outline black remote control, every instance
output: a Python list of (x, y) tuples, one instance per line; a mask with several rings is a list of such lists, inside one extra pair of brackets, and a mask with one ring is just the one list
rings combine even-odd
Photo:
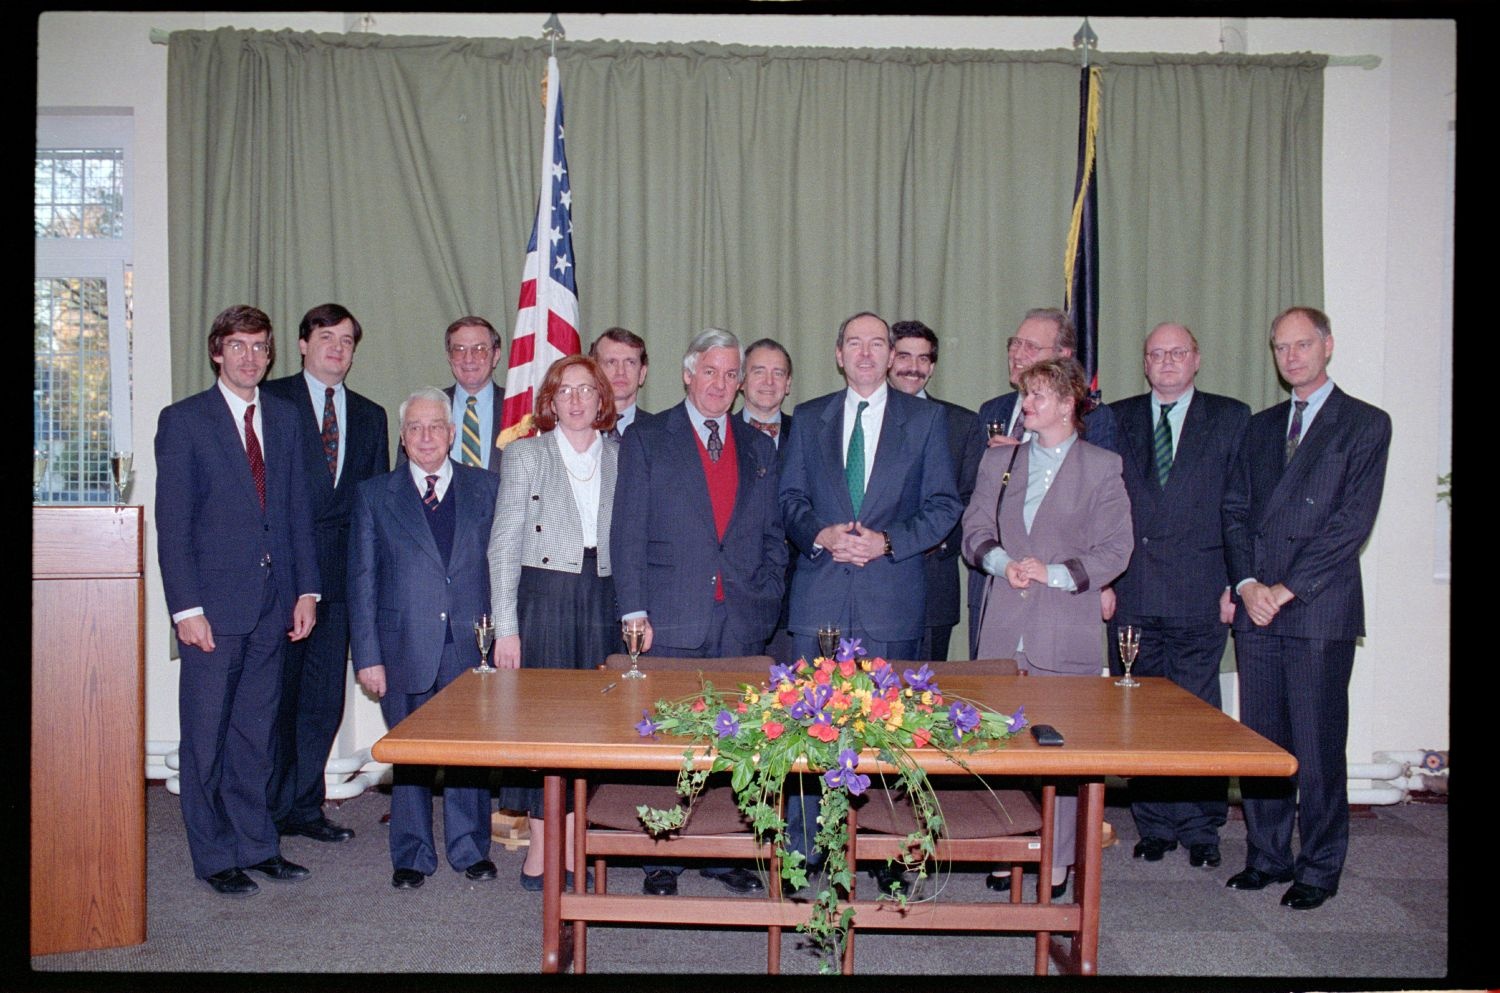
[(1054, 727), (1048, 724), (1037, 724), (1031, 726), (1031, 733), (1039, 745), (1046, 746), (1060, 746), (1064, 744), (1064, 738)]

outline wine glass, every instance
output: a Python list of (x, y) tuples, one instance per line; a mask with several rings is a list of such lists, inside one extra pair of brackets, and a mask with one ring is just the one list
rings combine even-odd
[(622, 638), (631, 660), (631, 669), (623, 674), (624, 679), (643, 679), (648, 675), (637, 668), (637, 659), (644, 647), (646, 628), (646, 619), (642, 617), (623, 619), (621, 625)]
[(1006, 434), (1004, 423), (999, 421), (992, 421), (986, 423), (987, 437), (992, 438)]
[(130, 485), (133, 459), (132, 453), (125, 451), (113, 451), (110, 456), (111, 475), (118, 504), (124, 504), (126, 491)]
[(35, 444), (33, 452), (33, 498), (36, 503), (42, 502), (42, 486), (45, 479), (50, 459), (50, 454), (48, 446), (44, 444)]
[(842, 633), (840, 627), (834, 624), (825, 624), (818, 627), (817, 638), (820, 657), (827, 659), (833, 659), (837, 653)]
[(475, 616), (473, 622), (473, 629), (480, 656), (480, 664), (472, 670), (479, 673), (488, 673), (496, 671), (494, 667), (490, 665), (489, 658), (494, 639), (494, 626), (491, 616), (487, 612)]
[(1140, 632), (1132, 626), (1128, 625), (1118, 632), (1117, 639), (1120, 657), (1123, 665), (1125, 674), (1122, 678), (1115, 681), (1116, 686), (1127, 688), (1133, 688), (1143, 685), (1131, 676), (1131, 668), (1138, 655), (1140, 646)]

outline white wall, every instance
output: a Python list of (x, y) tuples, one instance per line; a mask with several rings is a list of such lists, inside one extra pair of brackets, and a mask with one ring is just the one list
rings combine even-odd
[[(1433, 580), (1433, 534), (1444, 507), (1435, 501), (1433, 454), (1442, 438), (1443, 339), (1452, 340), (1444, 267), (1448, 124), (1454, 117), (1456, 77), (1455, 31), (1451, 21), (1238, 20), (1248, 52), (1312, 51), (1381, 57), (1378, 69), (1331, 68), (1326, 72), (1324, 159), (1325, 305), (1334, 322), (1337, 351), (1330, 371), (1345, 390), (1388, 410), (1396, 424), (1382, 512), (1363, 560), (1369, 621), (1351, 687), (1350, 758), (1361, 761), (1374, 750), (1448, 747), (1449, 587)], [(169, 369), (165, 149), (166, 47), (149, 43), (149, 29), (236, 27), (340, 32), (358, 24), (359, 16), (340, 14), (148, 14), (65, 12), (42, 14), (39, 24), (38, 106), (128, 106), (135, 114), (136, 177), (134, 418), (137, 441), (135, 500), (149, 506), (156, 475), (148, 444), (159, 410), (172, 400)], [(709, 41), (758, 45), (894, 46), (1042, 49), (1069, 47), (1077, 17), (996, 18), (589, 15), (569, 14), (562, 21), (572, 40)], [(169, 627), (155, 564), (155, 531), (148, 512), (147, 738), (177, 738), (176, 665), (167, 659)], [(1092, 22), (1106, 51), (1218, 52), (1221, 24), (1217, 18), (1100, 18)], [(380, 34), (539, 36), (544, 14), (441, 15), (379, 13), (370, 29)], [(378, 711), (351, 683), (349, 713), (336, 753), (369, 744), (384, 730)]]

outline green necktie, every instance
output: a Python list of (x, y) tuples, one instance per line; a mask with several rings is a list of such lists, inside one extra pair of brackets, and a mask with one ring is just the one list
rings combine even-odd
[(845, 470), (846, 481), (848, 486), (855, 519), (859, 518), (865, 490), (864, 434), (862, 424), (862, 415), (869, 405), (868, 401), (861, 400), (858, 404), (853, 428), (848, 445)]
[(480, 423), (477, 413), (476, 398), (470, 395), (467, 399), (463, 420), (461, 446), (462, 464), (482, 468), (483, 464), (480, 453)]
[(1154, 430), (1154, 451), (1157, 477), (1160, 487), (1165, 488), (1173, 461), (1172, 435), (1168, 415), (1177, 403), (1173, 402), (1160, 405), (1160, 418)]

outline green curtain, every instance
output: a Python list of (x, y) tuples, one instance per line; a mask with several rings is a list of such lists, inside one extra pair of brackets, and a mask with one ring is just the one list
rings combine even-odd
[[(1075, 171), (1078, 67), (1075, 52), (753, 48), (733, 45), (570, 42), (560, 46), (583, 340), (614, 323), (644, 334), (656, 362), (642, 402), (657, 410), (680, 399), (678, 360), (690, 335), (708, 325), (784, 342), (796, 361), (793, 402), (839, 386), (831, 343), (839, 320), (858, 309), (928, 322), (943, 338), (933, 393), (973, 407), (1006, 389), (1003, 341), (1029, 307), (1061, 304), (1063, 252)], [(482, 313), (509, 335), (539, 182), (540, 88), (548, 46), (544, 41), (221, 31), (173, 33), (169, 58), (170, 261), (174, 391), (181, 396), (211, 381), (204, 340), (211, 317), (228, 304), (253, 302), (278, 326), (277, 376), (296, 370), (295, 324), (307, 308), (332, 299), (350, 307), (365, 329), (350, 385), (393, 409), (414, 386), (450, 383), (439, 336), (457, 315)], [(1140, 340), (1154, 322), (1182, 319), (1199, 332), (1205, 354), (1201, 383), (1261, 407), (1275, 396), (1274, 371), (1265, 341), (1270, 318), (1287, 304), (1322, 302), (1320, 167), (1323, 57), (1105, 56), (1100, 151), (1101, 318), (1100, 379), (1106, 401), (1141, 391)]]

